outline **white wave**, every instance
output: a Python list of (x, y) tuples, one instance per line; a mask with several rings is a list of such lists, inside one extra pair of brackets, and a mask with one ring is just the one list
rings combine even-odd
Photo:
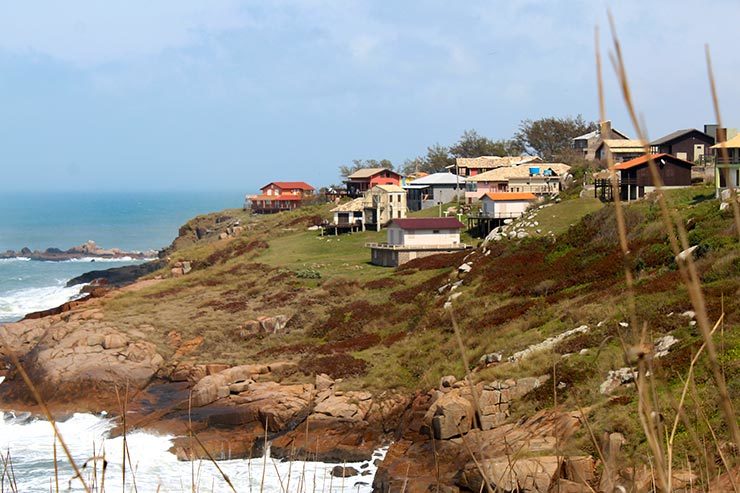
[(21, 262), (26, 262), (31, 260), (30, 258), (26, 257), (12, 257), (10, 258), (4, 258), (0, 259), (0, 263)]
[(27, 288), (3, 293), (0, 297), (0, 321), (4, 321), (19, 319), (29, 313), (54, 308), (79, 297), (83, 285), (78, 285), (70, 287), (66, 287), (62, 281), (57, 286), (53, 286), (34, 288)]
[[(268, 456), (263, 458), (219, 461), (218, 465), (233, 483), (237, 491), (259, 491), (263, 473), (265, 478), (264, 493), (276, 493), (287, 489), (290, 480), (290, 490), (317, 491), (364, 493), (371, 491), (371, 485), (376, 468), (371, 461), (385, 456), (386, 449), (380, 449), (369, 462), (349, 463), (344, 465), (369, 473), (345, 479), (331, 477), (331, 469), (337, 465), (314, 462), (281, 462)], [(196, 491), (226, 492), (231, 490), (213, 464), (208, 461), (180, 462), (169, 450), (172, 445), (172, 437), (137, 431), (126, 435), (131, 464), (127, 464), (127, 489), (133, 489), (131, 470), (133, 466), (138, 491), (178, 492), (191, 490), (191, 474), (196, 473)], [(48, 422), (32, 419), (26, 414), (14, 415), (7, 412), (0, 422), (0, 451), (10, 451), (19, 491), (31, 491), (46, 492), (53, 477), (53, 432)], [(76, 414), (66, 421), (59, 423), (59, 429), (79, 467), (92, 456), (104, 452), (107, 463), (105, 483), (109, 491), (122, 491), (122, 438), (105, 438), (113, 425), (112, 419), (86, 414)], [(72, 474), (65, 461), (60, 460), (61, 472), (58, 480), (66, 485)], [(72, 491), (82, 491), (81, 483), (76, 479), (72, 484)], [(91, 478), (94, 465), (89, 463), (85, 478)], [(97, 477), (100, 482), (101, 468), (97, 463)], [(61, 449), (57, 446), (57, 455), (61, 457)]]
[(76, 258), (59, 261), (50, 261), (53, 262), (59, 262), (63, 263), (67, 262), (74, 263), (82, 262), (95, 263), (111, 263), (122, 262), (143, 261), (147, 261), (156, 260), (153, 258), (135, 258), (128, 256), (113, 258), (91, 257), (86, 257)]

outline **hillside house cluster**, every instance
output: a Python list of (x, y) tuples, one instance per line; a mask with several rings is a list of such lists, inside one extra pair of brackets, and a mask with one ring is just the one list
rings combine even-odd
[[(649, 169), (651, 160), (656, 164), (662, 184), (666, 187), (686, 187), (691, 185), (693, 179), (701, 180), (713, 175), (717, 194), (728, 186), (737, 187), (740, 180), (740, 157), (734, 154), (740, 136), (737, 129), (722, 128), (713, 124), (704, 125), (703, 131), (693, 128), (676, 130), (650, 142), (630, 139), (624, 134), (611, 129), (611, 122), (603, 122), (599, 131), (573, 138), (574, 149), (587, 149), (584, 153), (585, 158), (615, 163), (616, 167), (620, 198), (627, 201), (641, 198), (656, 187)], [(594, 192), (596, 197), (606, 201), (612, 200), (613, 189), (610, 181), (600, 174), (596, 174)], [(593, 159), (589, 151), (594, 148)]]

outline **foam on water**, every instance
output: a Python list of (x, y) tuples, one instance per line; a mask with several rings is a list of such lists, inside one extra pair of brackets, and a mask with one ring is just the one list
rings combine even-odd
[[(316, 462), (283, 462), (269, 457), (265, 458), (219, 461), (218, 465), (229, 478), (238, 492), (260, 491), (263, 474), (265, 479), (262, 491), (269, 493), (287, 491), (369, 493), (376, 468), (372, 462), (348, 463), (344, 465), (368, 473), (350, 478), (333, 478), (330, 472), (335, 465)], [(170, 451), (172, 437), (138, 431), (128, 434), (127, 441), (132, 464), (127, 464), (127, 490), (133, 490), (134, 476), (138, 492), (173, 492), (190, 491), (194, 476), (197, 492), (225, 492), (231, 490), (215, 466), (210, 461), (181, 462)], [(4, 455), (9, 449), (19, 491), (46, 492), (54, 479), (53, 448), (53, 431), (48, 422), (31, 418), (28, 414), (5, 413), (0, 420), (0, 449)], [(109, 491), (121, 491), (123, 438), (106, 438), (113, 424), (109, 418), (87, 414), (77, 414), (57, 425), (79, 467), (95, 455), (106, 457), (105, 488)], [(59, 445), (57, 449), (60, 487), (66, 488), (73, 474)], [(82, 475), (91, 483), (95, 464), (91, 461)], [(72, 480), (72, 491), (82, 491), (80, 480)], [(384, 458), (386, 449), (375, 451), (372, 460)], [(101, 477), (101, 463), (97, 460), (97, 482)]]
[(78, 285), (70, 287), (65, 287), (65, 281), (58, 280), (57, 285), (44, 287), (22, 289), (0, 293), (0, 322), (19, 319), (29, 313), (47, 309), (61, 305), (69, 301), (78, 298), (83, 285)]

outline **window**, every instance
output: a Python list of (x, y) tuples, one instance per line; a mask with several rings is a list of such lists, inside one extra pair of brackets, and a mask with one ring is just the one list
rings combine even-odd
[(440, 230), (433, 230), (433, 232), (432, 230), (433, 234), (439, 234), (440, 232)]

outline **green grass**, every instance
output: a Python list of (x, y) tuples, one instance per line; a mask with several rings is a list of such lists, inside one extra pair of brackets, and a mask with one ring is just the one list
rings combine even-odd
[[(532, 221), (536, 221), (539, 225), (530, 227), (524, 229), (532, 236), (547, 235), (551, 234), (558, 235), (566, 231), (570, 226), (579, 222), (582, 217), (598, 210), (604, 206), (598, 199), (590, 197), (580, 197), (569, 200), (565, 200), (539, 210), (535, 212)], [(542, 233), (537, 233), (538, 228)]]

